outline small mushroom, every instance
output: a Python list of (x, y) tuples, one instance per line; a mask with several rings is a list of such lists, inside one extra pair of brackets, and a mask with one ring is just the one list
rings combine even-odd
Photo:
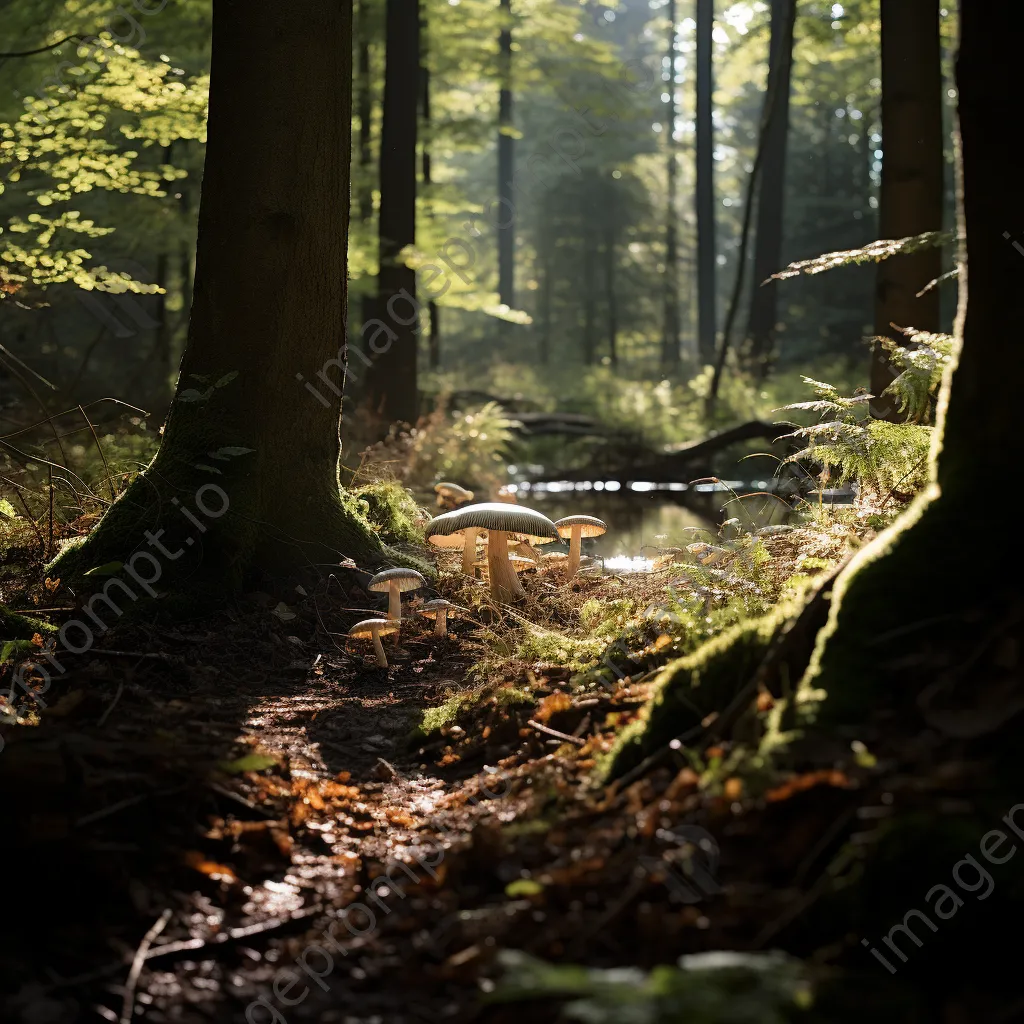
[(527, 535), (532, 536), (558, 537), (555, 525), (541, 513), (521, 506), (499, 502), (470, 505), (438, 516), (427, 525), (425, 534), (428, 539), (437, 534), (452, 534), (472, 527), (486, 532), (489, 582), (492, 596), (497, 600), (505, 602), (525, 597), (525, 592), (508, 558), (508, 545), (511, 534), (517, 539)]
[(401, 593), (418, 589), (426, 585), (426, 579), (417, 571), (404, 568), (396, 568), (380, 572), (371, 579), (368, 585), (368, 590), (378, 592), (388, 591), (389, 597), (388, 618), (394, 620), (401, 619)]
[(444, 599), (435, 599), (424, 604), (421, 611), (424, 616), (435, 620), (434, 634), (440, 637), (447, 636), (447, 616), (465, 612), (463, 608)]
[(443, 481), (435, 485), (434, 490), (437, 496), (437, 506), (443, 508), (449, 506), (458, 506), (473, 501), (474, 493), (453, 482)]
[(446, 535), (429, 535), (428, 540), (431, 545), (442, 549), (463, 550), (461, 570), (464, 575), (473, 575), (473, 568), (478, 538), (481, 531), (473, 526), (461, 531)]
[(354, 639), (372, 639), (378, 665), (383, 668), (387, 668), (388, 664), (380, 637), (398, 631), (399, 627), (396, 621), (382, 618), (371, 618), (358, 623), (351, 628), (349, 636)]
[(580, 565), (581, 547), (581, 541), (583, 537), (596, 537), (607, 533), (607, 527), (604, 522), (594, 517), (578, 515), (562, 518), (555, 523), (559, 536), (570, 541), (570, 549), (568, 561), (566, 567), (566, 580), (571, 579), (576, 573)]

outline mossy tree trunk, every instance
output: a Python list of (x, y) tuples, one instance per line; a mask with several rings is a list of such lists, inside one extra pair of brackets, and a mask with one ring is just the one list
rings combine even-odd
[[(158, 558), (236, 586), (249, 568), (285, 569), (333, 561), (341, 554), (366, 562), (380, 561), (383, 549), (362, 520), (348, 511), (339, 487), (340, 399), (326, 386), (316, 395), (304, 388), (301, 378), (339, 379), (345, 354), (352, 67), (351, 2), (299, 0), (289, 5), (270, 0), (215, 0), (209, 134), (200, 210), (195, 284), (188, 337), (175, 396), (159, 453), (82, 546), (64, 554), (56, 567), (66, 580), (109, 560), (126, 561), (135, 548), (154, 550), (144, 531), (167, 531), (162, 544), (179, 555)], [(178, 560), (185, 544), (191, 557)]]
[(923, 685), (940, 684), (935, 699), (953, 707), (987, 702), (994, 721), (1009, 699), (1001, 689), (1021, 684), (1022, 665), (1012, 637), (1020, 627), (1022, 553), (1013, 531), (992, 530), (990, 504), (998, 486), (1022, 464), (1024, 440), (1018, 421), (1019, 384), (1024, 368), (1019, 339), (1024, 317), (1024, 256), (1012, 244), (1024, 242), (1024, 215), (1014, 134), (1004, 127), (1013, 120), (1019, 102), (1005, 75), (1016, 59), (1016, 42), (1024, 25), (1024, 12), (1017, 8), (994, 20), (980, 5), (961, 5), (961, 40), (957, 62), (959, 149), (958, 220), (962, 242), (957, 333), (961, 343), (958, 365), (947, 380), (940, 408), (931, 486), (904, 518), (859, 555), (840, 579), (828, 626), (822, 633), (806, 682), (826, 688), (825, 713), (836, 718), (857, 716), (879, 698), (903, 706), (916, 699)]

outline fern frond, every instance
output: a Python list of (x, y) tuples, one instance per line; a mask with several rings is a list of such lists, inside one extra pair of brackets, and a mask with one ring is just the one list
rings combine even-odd
[(861, 248), (827, 253), (807, 260), (791, 263), (781, 271), (772, 275), (768, 280), (783, 280), (803, 274), (813, 275), (840, 267), (884, 260), (896, 255), (907, 254), (925, 249), (944, 246), (955, 240), (957, 232), (951, 231), (932, 231), (897, 239), (876, 240)]

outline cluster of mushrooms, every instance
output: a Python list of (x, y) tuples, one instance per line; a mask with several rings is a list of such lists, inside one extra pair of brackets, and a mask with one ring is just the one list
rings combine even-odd
[[(424, 536), (435, 547), (462, 550), (462, 572), (471, 576), (477, 564), (486, 564), (492, 597), (506, 603), (526, 596), (516, 571), (536, 565), (539, 559), (535, 547), (565, 538), (571, 543), (566, 563), (566, 580), (572, 579), (580, 567), (582, 538), (604, 535), (608, 527), (601, 520), (588, 516), (571, 516), (553, 522), (539, 512), (515, 504), (496, 502), (467, 505), (439, 515), (428, 524)], [(478, 563), (475, 556), (478, 542), (486, 547), (486, 563)]]
[[(387, 618), (369, 618), (358, 623), (351, 628), (349, 635), (352, 639), (372, 640), (378, 665), (387, 669), (388, 663), (380, 637), (400, 632), (402, 618), (402, 594), (428, 585), (426, 579), (415, 569), (396, 568), (383, 571), (373, 576), (368, 585), (368, 590), (376, 592), (387, 592), (390, 599)], [(456, 615), (466, 610), (444, 599), (435, 599), (425, 603), (419, 612), (426, 618), (435, 620), (434, 635), (440, 637), (447, 636), (447, 620), (449, 615)]]
[[(581, 539), (601, 536), (607, 531), (606, 524), (597, 518), (581, 515), (567, 517), (553, 522), (541, 513), (510, 502), (463, 504), (472, 500), (473, 493), (453, 484), (437, 485), (439, 506), (452, 503), (458, 506), (431, 519), (425, 530), (426, 541), (438, 548), (462, 551), (461, 569), (464, 574), (472, 576), (477, 565), (487, 568), (490, 591), (496, 601), (507, 603), (526, 597), (517, 573), (538, 564), (540, 557), (535, 547), (560, 540), (568, 540), (570, 548), (566, 561), (565, 579), (571, 581), (581, 566)], [(349, 635), (354, 639), (372, 640), (379, 667), (388, 665), (380, 637), (399, 632), (402, 619), (402, 593), (425, 587), (427, 580), (416, 570), (397, 568), (380, 572), (369, 581), (368, 590), (389, 593), (388, 618), (370, 618), (353, 625)], [(447, 617), (466, 611), (442, 598), (426, 602), (420, 610), (424, 616), (435, 620), (435, 636), (447, 636)], [(485, 548), (484, 561), (477, 561), (477, 545)]]

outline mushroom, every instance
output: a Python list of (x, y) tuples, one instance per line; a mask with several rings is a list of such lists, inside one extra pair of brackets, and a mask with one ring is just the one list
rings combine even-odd
[(368, 585), (368, 590), (379, 592), (387, 591), (389, 595), (388, 619), (397, 620), (401, 618), (401, 594), (406, 591), (416, 590), (426, 585), (426, 579), (417, 571), (404, 568), (396, 568), (380, 572), (371, 579)]
[(448, 635), (447, 630), (447, 619), (450, 614), (457, 614), (466, 610), (444, 599), (435, 599), (424, 604), (421, 611), (424, 616), (435, 620), (434, 634), (439, 637)]
[(458, 484), (451, 482), (443, 481), (435, 485), (434, 490), (437, 496), (437, 505), (442, 508), (449, 504), (456, 506), (471, 502), (474, 496), (473, 492), (462, 487)]
[[(511, 564), (513, 569), (517, 574), (538, 567), (538, 562), (530, 557), (522, 555), (513, 549), (509, 549), (508, 555), (508, 559)], [(481, 568), (489, 568), (489, 563), (486, 557), (485, 559), (476, 562), (475, 565)]]
[(358, 623), (351, 628), (349, 636), (354, 639), (372, 639), (378, 665), (383, 668), (387, 668), (388, 664), (380, 637), (398, 631), (399, 625), (393, 620), (378, 618), (371, 618)]
[(478, 536), (481, 531), (477, 528), (469, 527), (464, 530), (449, 534), (428, 536), (429, 543), (433, 546), (444, 549), (462, 549), (462, 557), (461, 572), (466, 575), (473, 575), (473, 570)]
[(525, 592), (513, 569), (508, 556), (509, 534), (515, 535), (516, 540), (525, 535), (557, 538), (555, 524), (542, 514), (522, 506), (499, 502), (470, 505), (438, 516), (427, 525), (425, 534), (428, 539), (435, 535), (448, 535), (472, 527), (486, 532), (489, 582), (492, 596), (499, 601), (511, 601), (525, 596)]
[(607, 527), (604, 522), (594, 517), (578, 515), (562, 518), (555, 523), (559, 536), (570, 541), (570, 550), (566, 570), (566, 580), (571, 579), (576, 573), (580, 565), (581, 545), (581, 538), (601, 536), (607, 532)]

